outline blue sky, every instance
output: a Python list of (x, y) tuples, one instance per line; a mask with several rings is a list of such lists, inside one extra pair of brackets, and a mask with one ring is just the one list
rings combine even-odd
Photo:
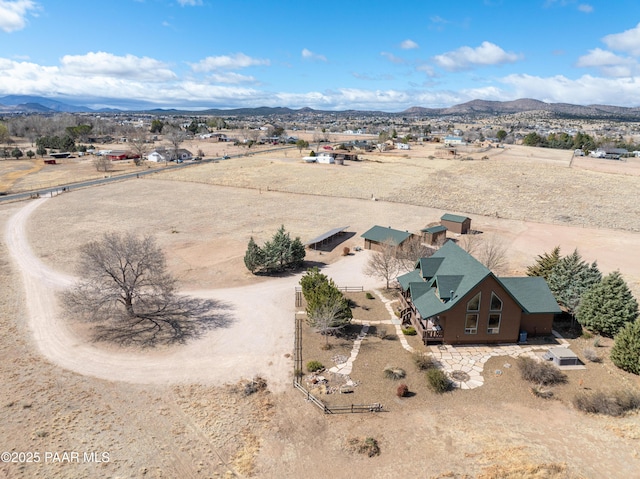
[(549, 102), (640, 106), (640, 3), (636, 0), (485, 0), (448, 2), (423, 0), (396, 2), (369, 0), (279, 1), (241, 0), (0, 0), (0, 96), (11, 94), (40, 95), (95, 107), (229, 108), (267, 106), (306, 107), (329, 110), (360, 109), (398, 112), (412, 106), (445, 107), (476, 99), (503, 101), (529, 97)]

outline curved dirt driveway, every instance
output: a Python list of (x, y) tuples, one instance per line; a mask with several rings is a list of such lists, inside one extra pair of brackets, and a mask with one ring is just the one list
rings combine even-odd
[[(196, 296), (215, 299), (231, 305), (232, 324), (228, 327), (213, 330), (200, 339), (162, 351), (133, 352), (116, 349), (109, 350), (79, 338), (64, 319), (56, 301), (55, 292), (72, 286), (74, 278), (53, 270), (41, 262), (33, 253), (26, 237), (25, 226), (30, 214), (47, 199), (33, 200), (9, 219), (6, 229), (7, 248), (22, 274), (28, 310), (28, 323), (39, 351), (53, 363), (81, 374), (109, 380), (139, 383), (193, 383), (224, 384), (259, 375), (266, 378), (271, 390), (282, 390), (289, 384), (293, 365), (291, 357), (285, 357), (293, 348), (294, 287), (298, 283), (300, 275), (274, 279), (246, 287), (188, 292)], [(339, 284), (374, 286), (379, 284), (360, 274), (367, 257), (367, 252), (361, 252), (322, 269)]]

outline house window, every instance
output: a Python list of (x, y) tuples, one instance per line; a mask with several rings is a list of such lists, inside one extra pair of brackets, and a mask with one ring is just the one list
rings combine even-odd
[(477, 334), (478, 316), (480, 315), (476, 314), (468, 314), (466, 315), (465, 326), (465, 334)]
[(498, 334), (500, 328), (501, 314), (497, 313), (489, 313), (487, 333), (490, 334)]
[(503, 305), (502, 301), (496, 294), (492, 292), (491, 298), (490, 309), (492, 311), (502, 311), (502, 307)]
[(467, 311), (479, 311), (480, 309), (480, 305), (481, 293), (479, 293), (471, 299), (467, 304)]

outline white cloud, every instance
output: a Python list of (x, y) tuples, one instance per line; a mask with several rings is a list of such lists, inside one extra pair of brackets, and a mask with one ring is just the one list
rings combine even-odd
[(586, 4), (580, 4), (579, 6), (578, 4), (578, 9), (580, 12), (587, 13), (592, 13), (594, 9), (592, 5)]
[(482, 66), (497, 65), (515, 62), (520, 58), (518, 54), (506, 52), (498, 46), (485, 40), (480, 46), (475, 48), (464, 46), (454, 51), (447, 52), (443, 54), (435, 56), (433, 59), (436, 64), (448, 71), (456, 71), (467, 70)]
[(171, 80), (176, 78), (175, 73), (169, 69), (167, 65), (160, 61), (147, 57), (138, 57), (133, 55), (119, 56), (104, 52), (90, 52), (84, 55), (66, 55), (61, 60), (61, 70), (65, 73), (72, 75), (80, 75), (103, 76), (118, 78), (158, 81)]
[(610, 49), (628, 53), (634, 56), (640, 56), (640, 22), (636, 27), (625, 31), (621, 33), (607, 35), (601, 39)]
[(381, 52), (380, 55), (384, 57), (391, 62), (397, 64), (401, 64), (405, 63), (405, 60), (392, 54), (393, 53), (385, 52)]
[(573, 80), (561, 75), (547, 78), (523, 74), (505, 76), (501, 81), (512, 89), (510, 98), (534, 98), (549, 102), (560, 102), (586, 105), (591, 104), (606, 104), (623, 106), (640, 105), (640, 78), (614, 78), (608, 79), (585, 75), (577, 79)]
[(39, 7), (37, 3), (31, 0), (16, 0), (14, 1), (0, 0), (0, 29), (8, 33), (11, 32), (23, 29), (26, 25), (26, 18), (29, 13), (34, 13)]
[(212, 80), (218, 83), (236, 84), (245, 83), (256, 83), (257, 81), (254, 76), (249, 76), (240, 74), (233, 72), (222, 72), (220, 73), (215, 73), (210, 76)]
[(579, 58), (576, 67), (597, 68), (603, 76), (612, 77), (627, 77), (631, 76), (639, 70), (638, 62), (632, 58), (619, 56), (612, 52), (597, 48), (590, 50), (588, 54)]
[(326, 62), (327, 58), (323, 55), (317, 54), (305, 48), (304, 48), (301, 53), (302, 58), (304, 59), (322, 61)]
[(178, 3), (182, 6), (200, 6), (203, 4), (202, 1), (203, 0), (178, 0)]
[(400, 45), (400, 48), (407, 50), (410, 49), (415, 49), (419, 48), (419, 45), (414, 41), (410, 39), (406, 39), (408, 40), (404, 40)]
[(266, 65), (270, 65), (270, 61), (267, 59), (259, 59), (250, 57), (242, 53), (237, 53), (231, 56), (227, 55), (211, 57), (208, 57), (195, 64), (190, 64), (192, 68), (195, 72), (206, 72), (220, 70), (231, 70), (240, 68), (244, 68), (252, 66)]

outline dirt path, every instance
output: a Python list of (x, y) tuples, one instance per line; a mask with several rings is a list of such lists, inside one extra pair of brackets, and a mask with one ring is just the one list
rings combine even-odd
[[(239, 288), (192, 291), (187, 293), (201, 297), (215, 299), (230, 306), (233, 321), (229, 327), (216, 330), (186, 345), (159, 351), (135, 352), (104, 348), (81, 339), (64, 319), (56, 301), (56, 292), (72, 286), (75, 278), (53, 270), (41, 262), (33, 253), (28, 243), (25, 226), (30, 214), (47, 200), (42, 199), (28, 203), (9, 220), (6, 231), (7, 248), (22, 273), (28, 305), (29, 326), (39, 350), (45, 357), (62, 367), (81, 374), (109, 380), (139, 383), (189, 383), (224, 384), (259, 375), (266, 378), (272, 391), (279, 391), (287, 387), (292, 369), (291, 349), (293, 342), (293, 297), (300, 275), (293, 275)], [(367, 253), (361, 252), (327, 267), (327, 273), (339, 284), (353, 285), (355, 277), (362, 284), (361, 272)]]

